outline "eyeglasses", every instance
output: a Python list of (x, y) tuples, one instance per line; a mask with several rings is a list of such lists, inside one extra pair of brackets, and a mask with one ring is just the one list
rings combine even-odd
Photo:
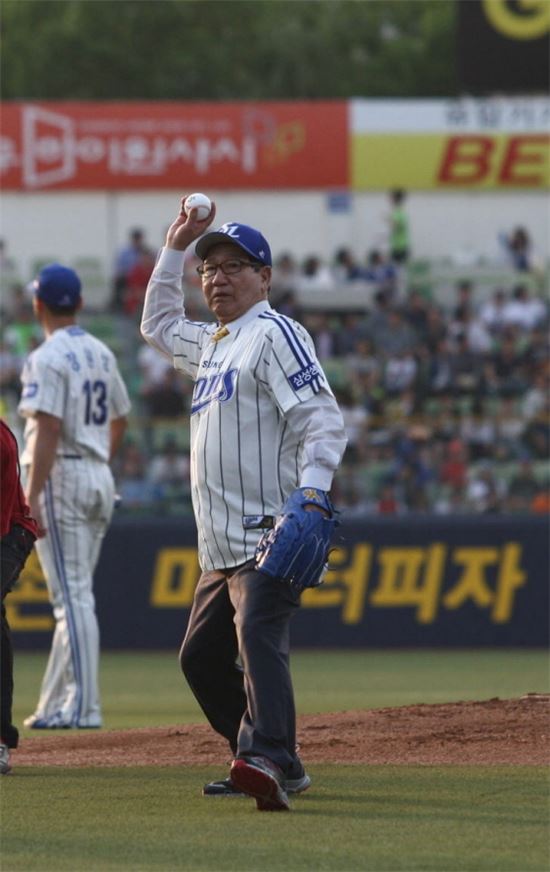
[(245, 267), (249, 266), (257, 270), (260, 268), (260, 264), (245, 260), (233, 258), (223, 261), (217, 264), (202, 264), (197, 267), (197, 273), (203, 278), (213, 278), (219, 268), (224, 275), (231, 275), (239, 273)]

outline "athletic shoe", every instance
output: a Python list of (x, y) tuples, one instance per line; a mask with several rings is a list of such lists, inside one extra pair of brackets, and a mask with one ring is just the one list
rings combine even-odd
[(4, 744), (0, 744), (0, 774), (7, 774), (11, 771), (10, 760), (10, 754), (8, 746)]
[(67, 729), (71, 728), (71, 724), (61, 721), (58, 715), (47, 717), (40, 717), (33, 715), (24, 720), (23, 723), (26, 728), (35, 729)]
[(74, 727), (81, 729), (100, 729), (102, 724), (86, 725), (67, 723), (66, 721), (62, 721), (59, 715), (55, 715), (50, 717), (40, 717), (33, 715), (24, 720), (23, 723), (26, 728), (33, 729), (70, 729)]
[[(230, 778), (211, 782), (205, 785), (202, 792), (204, 796), (211, 797), (219, 797), (242, 798), (248, 795), (235, 788)], [(311, 784), (311, 778), (302, 770), (302, 777), (291, 779), (287, 778), (285, 782), (285, 789), (287, 794), (298, 794), (303, 792), (309, 788)]]
[(231, 767), (231, 781), (236, 789), (256, 799), (257, 809), (263, 811), (280, 811), (291, 810), (285, 788), (285, 779), (282, 770), (272, 761), (265, 757), (235, 758)]

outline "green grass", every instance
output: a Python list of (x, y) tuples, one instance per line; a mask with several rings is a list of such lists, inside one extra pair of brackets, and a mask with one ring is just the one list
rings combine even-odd
[[(34, 872), (126, 870), (130, 872), (156, 872), (225, 870), (335, 872), (419, 870), (442, 872), (546, 872), (550, 867), (548, 833), (548, 783), (543, 767), (467, 766), (360, 766), (308, 765), (314, 783), (312, 790), (293, 801), (292, 814), (259, 814), (250, 800), (205, 800), (199, 793), (203, 783), (222, 774), (219, 767), (73, 769), (17, 766), (13, 774), (1, 780), (2, 836), (1, 869)], [(462, 700), (517, 697), (529, 691), (550, 691), (547, 653), (541, 650), (405, 650), (294, 651), (292, 665), (299, 713), (360, 709)], [(101, 685), (106, 727), (113, 729), (205, 721), (179, 670), (176, 652), (104, 652), (101, 663)], [(19, 724), (34, 709), (47, 654), (16, 653), (15, 721)], [(23, 729), (23, 741), (41, 742), (45, 736)], [(71, 731), (61, 731), (55, 735), (71, 737)]]
[(77, 770), (63, 769), (23, 769), (2, 781), (3, 807), (2, 871), (23, 870), (45, 872), (98, 870), (252, 870), (377, 870), (453, 870), (457, 872), (543, 870), (548, 869), (547, 814), (548, 783), (544, 772), (530, 767), (483, 767), (341, 766), (311, 766), (315, 789), (294, 800), (291, 814), (258, 814), (253, 800), (202, 799), (199, 786), (219, 773), (210, 768)]
[[(545, 651), (537, 649), (455, 651), (405, 649), (397, 651), (364, 650), (356, 651), (319, 650), (295, 651), (292, 657), (292, 668), (299, 713), (377, 708), (418, 703), (439, 703), (462, 700), (517, 697), (529, 691), (550, 692), (548, 659)], [(203, 721), (203, 717), (179, 669), (176, 652), (105, 652), (101, 660), (101, 683), (105, 725), (112, 729)], [(47, 657), (46, 653), (34, 654), (16, 652), (14, 718), (18, 724), (34, 710)]]

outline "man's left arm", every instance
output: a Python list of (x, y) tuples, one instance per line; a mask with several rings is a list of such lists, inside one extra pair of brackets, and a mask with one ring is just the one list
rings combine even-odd
[(274, 578), (288, 581), (296, 592), (320, 584), (327, 566), (331, 540), (337, 522), (337, 514), (328, 495), (334, 473), (345, 451), (346, 439), (342, 416), (330, 391), (321, 390), (318, 394), (287, 410), (286, 419), (303, 443), (303, 460), (298, 488), (290, 495), (284, 504), (273, 528), (263, 536), (257, 547), (255, 565), (258, 570)]
[(347, 441), (343, 418), (335, 399), (328, 391), (321, 390), (317, 395), (313, 396), (289, 409), (286, 414), (286, 419), (294, 433), (298, 435), (303, 445), (303, 458), (299, 481), (300, 487), (313, 487), (326, 491), (330, 490), (334, 474), (342, 459)]

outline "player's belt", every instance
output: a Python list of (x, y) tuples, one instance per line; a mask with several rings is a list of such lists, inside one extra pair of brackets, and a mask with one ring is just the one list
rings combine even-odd
[(63, 455), (59, 455), (62, 459), (66, 459), (79, 460), (83, 459), (81, 455), (75, 454), (61, 454)]

